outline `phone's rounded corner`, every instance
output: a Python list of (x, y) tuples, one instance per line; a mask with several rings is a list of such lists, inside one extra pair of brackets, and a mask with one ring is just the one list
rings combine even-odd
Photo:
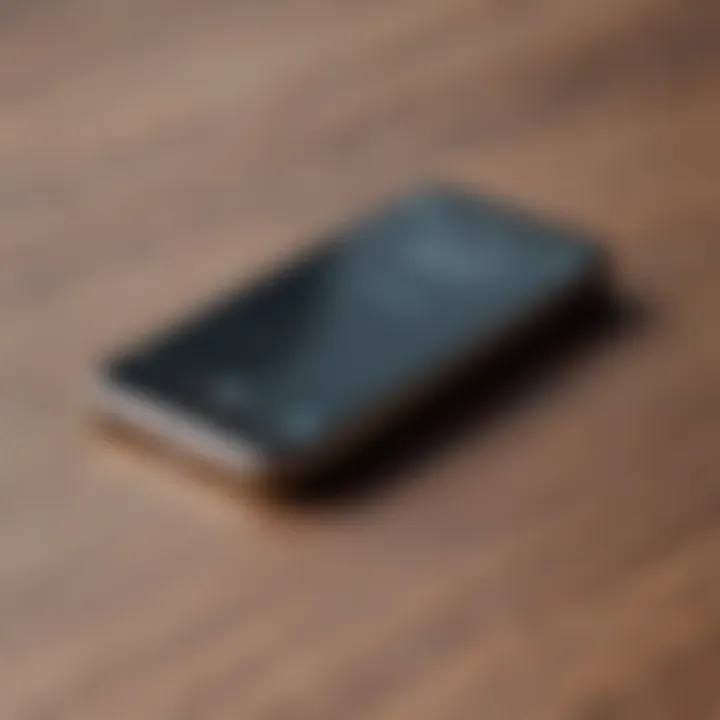
[(258, 490), (271, 483), (274, 472), (273, 465), (265, 452), (248, 438), (231, 436), (198, 422), (178, 410), (116, 383), (101, 371), (91, 376), (88, 385), (89, 402), (93, 425), (103, 437), (179, 461), (183, 465), (223, 477), (226, 484), (238, 489)]

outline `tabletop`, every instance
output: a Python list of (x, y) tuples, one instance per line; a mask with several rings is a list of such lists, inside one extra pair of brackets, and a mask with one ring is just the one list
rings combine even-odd
[[(207, 0), (9, 0), (0, 6), (0, 716), (9, 720), (389, 719), (720, 719), (720, 326), (717, 320), (720, 249), (720, 6), (711, 0), (386, 0), (382, 2)], [(383, 482), (353, 500), (276, 504), (224, 494), (167, 461), (104, 442), (92, 426), (87, 384), (96, 358), (276, 261), (344, 218), (427, 178), (447, 180), (579, 223), (603, 239), (616, 264), (618, 291), (632, 308), (624, 321), (546, 368), (492, 413), (443, 411), (384, 469)]]

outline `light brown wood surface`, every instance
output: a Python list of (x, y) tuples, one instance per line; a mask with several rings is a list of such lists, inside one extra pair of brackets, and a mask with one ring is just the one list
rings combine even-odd
[[(11, 720), (352, 720), (515, 720), (720, 719), (720, 8), (715, 0), (391, 0), (361, 2), (348, 0), (3, 0), (0, 11), (0, 718)], [(265, 266), (349, 214), (427, 177), (457, 181), (581, 223), (603, 236), (619, 265), (621, 286), (644, 306), (645, 321), (593, 347), (491, 421), (472, 421), (392, 471), (392, 484), (354, 503), (293, 509), (229, 498), (185, 477), (173, 467), (105, 446), (88, 428), (86, 382), (96, 357)]]

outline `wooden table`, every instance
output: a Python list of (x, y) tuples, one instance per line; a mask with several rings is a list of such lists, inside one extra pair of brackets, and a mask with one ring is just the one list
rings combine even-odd
[[(0, 7), (0, 717), (9, 720), (186, 720), (460, 719), (720, 719), (720, 7), (714, 0), (386, 0), (382, 2), (207, 0), (6, 0)], [(619, 265), (621, 286), (643, 309), (641, 321), (585, 351), (487, 422), (472, 419), (389, 470), (393, 482), (353, 503), (283, 507), (226, 498), (161, 462), (105, 446), (88, 428), (86, 383), (94, 358), (255, 271), (352, 213), (425, 177), (456, 181), (583, 224), (604, 237)]]

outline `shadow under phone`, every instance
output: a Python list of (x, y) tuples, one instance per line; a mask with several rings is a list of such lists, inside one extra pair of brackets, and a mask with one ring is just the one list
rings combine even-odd
[(473, 364), (449, 386), (435, 393), (414, 412), (370, 443), (345, 456), (342, 462), (307, 478), (277, 497), (281, 501), (309, 513), (361, 504), (390, 490), (395, 484), (408, 476), (408, 470), (481, 425), (495, 422), (529, 402), (540, 393), (551, 389), (572, 366), (582, 362), (586, 355), (645, 331), (651, 318), (648, 308), (634, 299), (615, 296), (605, 286), (590, 289), (574, 304), (549, 317), (531, 331), (490, 357)]

